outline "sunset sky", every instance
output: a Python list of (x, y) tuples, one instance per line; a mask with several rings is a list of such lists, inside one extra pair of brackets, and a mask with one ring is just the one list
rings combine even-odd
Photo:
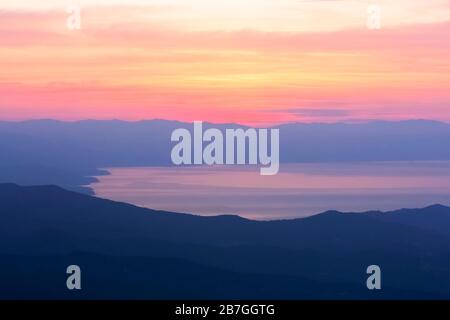
[[(69, 2), (57, 0), (0, 0), (0, 120), (15, 120), (50, 118), (67, 120), (116, 118), (130, 120), (161, 118), (189, 121), (196, 120), (262, 125), (293, 121), (314, 122), (361, 121), (376, 119), (395, 120), (424, 118), (450, 122), (450, 0), (234, 0), (73, 0)], [(68, 4), (81, 7), (81, 30), (70, 30), (66, 25)], [(367, 27), (368, 5), (377, 3), (381, 9), (381, 30), (371, 30)]]

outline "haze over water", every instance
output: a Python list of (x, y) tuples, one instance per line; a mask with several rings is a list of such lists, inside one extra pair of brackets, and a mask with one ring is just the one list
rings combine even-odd
[(406, 207), (421, 207), (437, 203), (450, 205), (450, 162), (386, 162), (307, 164), (281, 164), (280, 173), (274, 176), (261, 176), (257, 166), (227, 166), (153, 167), (109, 168), (110, 175), (98, 177), (99, 182), (91, 185), (97, 196), (114, 200), (122, 201), (149, 208), (206, 215), (234, 214), (253, 219), (275, 219), (303, 217), (329, 210), (351, 211), (355, 212), (371, 210), (391, 210)]

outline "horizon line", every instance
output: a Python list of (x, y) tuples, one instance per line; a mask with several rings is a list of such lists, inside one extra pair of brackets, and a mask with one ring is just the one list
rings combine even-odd
[[(263, 127), (261, 126), (244, 124), (237, 122), (221, 122), (204, 120), (186, 121), (173, 119), (155, 118), (147, 118), (136, 120), (112, 118), (98, 119), (93, 118), (79, 119), (66, 119), (44, 118), (35, 118), (15, 120), (13, 119), (0, 119), (0, 123), (14, 123), (18, 124), (22, 123), (39, 122), (47, 122), (70, 123), (72, 124), (86, 122), (115, 122), (130, 123), (155, 122), (159, 121), (164, 122), (170, 122), (188, 124), (192, 124), (196, 121), (201, 121), (206, 124), (225, 125), (237, 125), (245, 127)], [(264, 127), (275, 127), (279, 126), (300, 124), (307, 125), (334, 125), (339, 124), (352, 125), (376, 123), (395, 123), (418, 122), (438, 123), (443, 124), (450, 125), (450, 121), (432, 119), (416, 118), (409, 118), (411, 119), (393, 120), (377, 119), (353, 120), (347, 120), (327, 122), (322, 122), (318, 121), (316, 122), (290, 121), (279, 123), (268, 124)]]

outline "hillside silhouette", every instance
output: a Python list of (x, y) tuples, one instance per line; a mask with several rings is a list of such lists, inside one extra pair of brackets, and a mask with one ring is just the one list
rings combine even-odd
[[(235, 216), (204, 217), (186, 214), (157, 211), (68, 191), (56, 186), (23, 187), (13, 184), (0, 184), (0, 260), (0, 298), (20, 298), (35, 299), (58, 298), (66, 299), (77, 298), (143, 298), (194, 298), (292, 299), (296, 298), (343, 299), (450, 298), (450, 208), (436, 205), (421, 209), (406, 209), (390, 212), (344, 213), (330, 211), (307, 218), (277, 221), (254, 221)], [(65, 287), (65, 267), (76, 263), (82, 268), (84, 285), (81, 292), (68, 291)], [(369, 291), (366, 287), (366, 267), (374, 263), (382, 268), (382, 291)]]

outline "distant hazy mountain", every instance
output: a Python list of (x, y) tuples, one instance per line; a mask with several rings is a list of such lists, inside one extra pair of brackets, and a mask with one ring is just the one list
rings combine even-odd
[[(170, 137), (173, 130), (180, 127), (192, 129), (192, 124), (173, 121), (157, 120), (133, 122), (118, 121), (95, 121), (63, 122), (51, 120), (37, 120), (22, 122), (0, 122), (0, 147), (3, 155), (0, 159), (0, 164), (26, 164), (35, 163), (49, 166), (78, 168), (83, 167), (158, 165), (169, 165), (172, 145)], [(310, 161), (314, 162), (372, 160), (450, 160), (450, 124), (432, 121), (418, 120), (395, 122), (376, 121), (358, 124), (312, 124), (294, 123), (280, 126), (281, 162), (301, 162)], [(205, 123), (205, 128), (213, 126), (221, 129), (238, 126), (224, 124), (218, 125)]]
[[(191, 124), (172, 121), (159, 120), (128, 122), (116, 120), (110, 121), (95, 121), (63, 122), (52, 120), (37, 120), (21, 122), (0, 122), (0, 182), (13, 182), (32, 185), (45, 184), (57, 184), (76, 191), (90, 192), (79, 187), (89, 176), (99, 173), (95, 170), (102, 167), (125, 166), (138, 166), (171, 165), (170, 156), (172, 145), (170, 138), (172, 131), (177, 128), (193, 129)], [(418, 120), (414, 121), (388, 122), (380, 121), (358, 124), (305, 124), (299, 123), (280, 126), (280, 162), (372, 161), (377, 160), (450, 160), (450, 124), (431, 121)], [(237, 126), (233, 124), (225, 125), (205, 124), (205, 128), (213, 126), (222, 129)], [(44, 179), (51, 176), (59, 176), (60, 180)], [(41, 173), (51, 171), (55, 173), (50, 175)], [(25, 180), (23, 172), (27, 172)]]
[[(151, 210), (71, 192), (54, 186), (22, 187), (12, 184), (1, 184), (0, 190), (0, 298), (252, 298), (437, 298), (450, 298), (450, 208), (437, 205), (422, 209), (401, 210), (392, 212), (372, 212), (355, 214), (330, 211), (309, 218), (281, 221), (261, 222), (248, 220), (235, 216), (204, 217)], [(65, 268), (71, 264), (79, 264), (83, 271), (84, 287), (80, 293), (65, 290)], [(366, 267), (373, 264), (379, 265), (382, 270), (382, 290), (377, 292), (366, 290)]]
[(62, 169), (43, 165), (4, 165), (0, 167), (0, 182), (12, 182), (24, 185), (46, 185), (51, 184), (56, 185), (75, 191), (89, 194), (93, 194), (91, 189), (83, 186), (97, 181), (97, 179), (87, 175), (102, 175), (107, 173), (101, 170), (87, 169), (82, 170), (78, 168), (73, 169), (67, 168)]

